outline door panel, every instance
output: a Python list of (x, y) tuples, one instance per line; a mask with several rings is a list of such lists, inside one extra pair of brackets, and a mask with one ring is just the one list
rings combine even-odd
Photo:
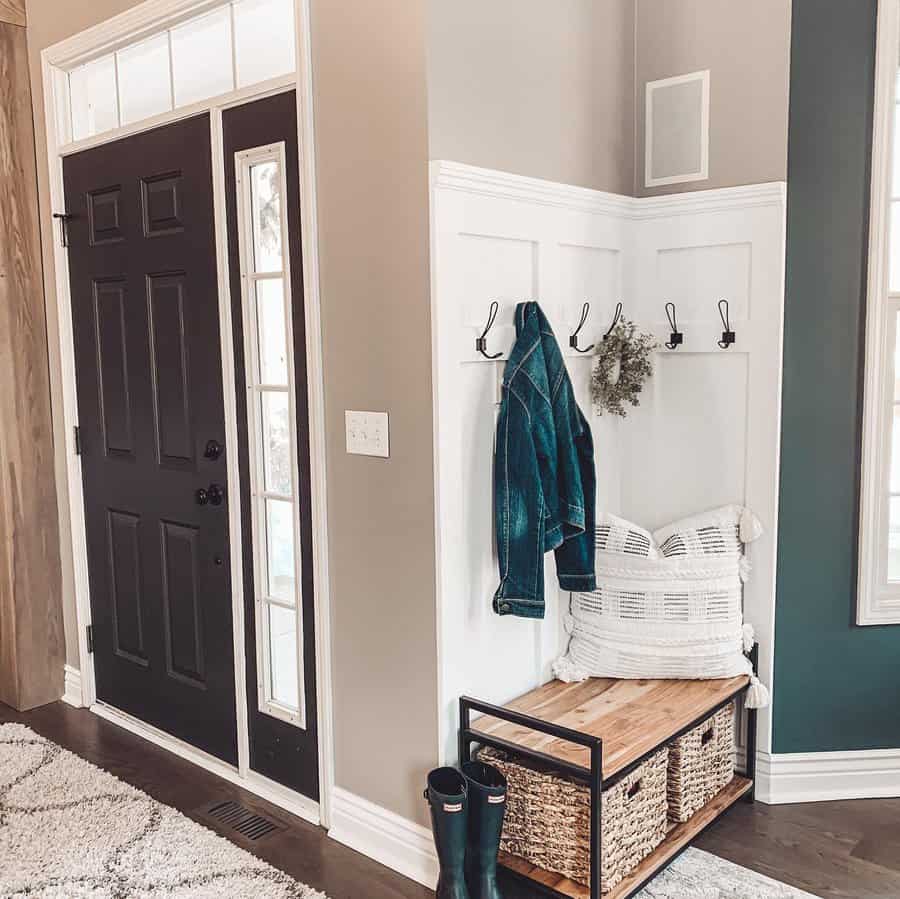
[(153, 404), (156, 428), (157, 455), (161, 465), (168, 467), (187, 467), (191, 470), (195, 464), (192, 419), (190, 374), (188, 363), (188, 337), (185, 326), (185, 309), (184, 272), (171, 275), (152, 275), (147, 278), (150, 323), (151, 361), (153, 368)]
[(228, 552), (227, 503), (198, 505), (197, 489), (227, 483), (226, 453), (214, 460), (203, 457), (207, 440), (225, 441), (213, 212), (209, 117), (203, 115), (73, 155), (64, 161), (75, 352), (97, 690), (98, 698), (233, 764), (237, 759), (231, 592)]
[[(295, 92), (288, 92), (223, 111), (224, 154), (230, 278), (236, 368), (238, 425), (240, 436), (239, 458), (242, 489), (242, 523), (245, 549), (243, 563), (245, 607), (248, 712), (250, 735), (250, 768), (314, 799), (319, 799), (315, 659), (314, 596), (312, 557), (311, 502), (304, 307), (300, 223), (299, 172)], [(255, 599), (248, 441), (247, 411), (241, 273), (237, 216), (235, 152), (283, 141), (285, 145), (287, 196), (283, 208), (287, 215), (293, 321), (291, 333), (294, 360), (299, 483), (301, 586), (304, 672), (301, 687), (305, 701), (305, 729), (259, 711), (258, 686), (261, 675), (257, 668)], [(264, 371), (273, 360), (261, 360)]]
[(141, 586), (140, 517), (135, 514), (108, 509), (107, 513), (109, 556), (109, 583), (112, 596), (113, 650), (116, 654), (144, 667), (148, 665), (143, 636)]

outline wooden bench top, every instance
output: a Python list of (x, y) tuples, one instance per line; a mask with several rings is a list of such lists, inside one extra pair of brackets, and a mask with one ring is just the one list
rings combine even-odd
[[(529, 692), (505, 706), (545, 721), (603, 738), (603, 778), (611, 777), (745, 689), (749, 683), (749, 676), (743, 675), (735, 678), (719, 680), (627, 680), (592, 678), (580, 683), (566, 683), (554, 680)], [(482, 716), (472, 721), (471, 730), (503, 739), (526, 748), (534, 749), (561, 760), (590, 768), (590, 749), (489, 716)]]

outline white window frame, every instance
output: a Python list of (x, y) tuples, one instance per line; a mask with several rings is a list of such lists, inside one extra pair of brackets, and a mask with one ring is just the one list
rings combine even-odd
[[(296, 84), (300, 52), (306, 50), (295, 41), (295, 70), (238, 88), (237, 37), (235, 30), (234, 0), (148, 0), (142, 4), (110, 21), (122, 20), (121, 27), (105, 27), (106, 23), (63, 42), (67, 52), (52, 61), (44, 77), (52, 82), (52, 92), (45, 93), (45, 103), (52, 104), (58, 153), (65, 155), (178, 120), (217, 107), (223, 108), (247, 98)], [(188, 22), (200, 19), (222, 8), (229, 9), (230, 23), (232, 88), (222, 93), (190, 103), (176, 104), (171, 31)], [(119, 52), (164, 33), (168, 36), (170, 109), (149, 117), (122, 124), (121, 97), (119, 93)], [(115, 71), (117, 127), (75, 139), (69, 80), (71, 72), (86, 64), (111, 55)], [(118, 37), (102, 42), (93, 41), (94, 33), (101, 28), (116, 33)], [(295, 31), (301, 27), (299, 17), (307, 0), (294, 0)]]
[[(48, 275), (55, 287), (52, 313), (47, 316), (59, 355), (61, 395), (57, 448), (65, 453), (64, 472), (57, 480), (61, 518), (70, 537), (66, 542), (72, 554), (78, 667), (66, 665), (66, 702), (82, 706), (313, 823), (331, 826), (335, 791), (330, 580), (328, 558), (328, 526), (323, 362), (319, 279), (313, 79), (309, 0), (294, 0), (297, 74), (287, 75), (74, 143), (65, 132), (68, 113), (67, 71), (84, 61), (166, 28), (215, 4), (208, 0), (148, 0), (40, 51), (50, 209), (64, 213), (63, 160), (67, 155), (198, 114), (210, 113), (211, 125), (223, 383), (227, 394), (235, 390), (224, 185), (225, 161), (222, 154), (222, 112), (229, 107), (289, 89), (297, 90), (302, 267), (308, 387), (314, 604), (315, 654), (306, 661), (316, 667), (316, 714), (320, 793), (318, 804), (250, 769), (245, 661), (244, 595), (240, 564), (232, 567), (232, 609), (234, 618), (235, 692), (239, 764), (229, 765), (97, 700), (93, 659), (86, 634), (92, 621), (88, 573), (81, 460), (73, 436), (78, 423), (74, 345), (67, 252), (58, 238), (47, 242), (53, 263)], [(232, 559), (242, 559), (240, 484), (237, 466), (228, 466), (229, 545)], [(225, 401), (226, 442), (236, 446), (238, 434), (234, 403)]]
[(878, 11), (875, 94), (871, 170), (871, 193), (866, 311), (866, 328), (858, 569), (857, 625), (900, 624), (900, 581), (888, 581), (888, 557), (891, 447), (894, 397), (894, 363), (897, 315), (900, 311), (900, 292), (891, 293), (889, 287), (890, 222), (894, 139), (895, 87), (900, 60), (900, 1), (880, 0)]
[[(258, 700), (258, 711), (306, 729), (302, 600), (302, 555), (297, 430), (295, 365), (293, 347), (293, 307), (291, 285), (285, 143), (281, 142), (235, 152), (237, 224), (239, 243), (245, 370), (247, 393), (247, 434), (252, 532)], [(280, 212), (282, 267), (280, 271), (256, 272), (254, 257), (251, 168), (272, 161), (278, 166), (281, 203)], [(258, 321), (256, 310), (256, 285), (260, 280), (281, 279), (283, 287), (284, 330), (286, 341), (287, 386), (262, 383)], [(289, 451), (291, 463), (291, 495), (281, 495), (265, 489), (264, 430), (260, 402), (264, 393), (287, 393), (289, 416)], [(271, 596), (265, 588), (268, 581), (268, 566), (266, 500), (289, 502), (292, 508), (295, 588), (293, 604)], [(277, 701), (273, 695), (271, 640), (268, 611), (270, 605), (296, 612), (298, 710)]]

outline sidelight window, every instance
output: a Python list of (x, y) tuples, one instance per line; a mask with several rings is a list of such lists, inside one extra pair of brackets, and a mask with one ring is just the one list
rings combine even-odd
[(864, 390), (863, 453), (860, 507), (858, 624), (900, 623), (900, 129), (900, 73), (897, 60), (900, 53), (900, 3), (896, 0), (879, 0), (876, 87), (874, 115), (868, 281), (866, 319), (866, 356)]
[(295, 66), (294, 0), (233, 0), (212, 6), (204, 5), (204, 12), (170, 27), (60, 72), (61, 95), (56, 97), (68, 140), (77, 141), (183, 108), (294, 72)]
[(291, 339), (292, 305), (284, 199), (286, 195), (284, 142), (240, 152), (235, 155), (242, 294), (252, 531), (253, 539), (258, 702), (260, 711), (304, 727), (300, 527), (300, 507), (294, 362)]

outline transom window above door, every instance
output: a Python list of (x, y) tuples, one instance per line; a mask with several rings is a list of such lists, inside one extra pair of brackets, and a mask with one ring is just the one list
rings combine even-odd
[(204, 6), (203, 11), (159, 31), (141, 34), (124, 45), (55, 73), (57, 129), (70, 142), (80, 141), (184, 108), (294, 72), (296, 67), (294, 0), (235, 0)]

